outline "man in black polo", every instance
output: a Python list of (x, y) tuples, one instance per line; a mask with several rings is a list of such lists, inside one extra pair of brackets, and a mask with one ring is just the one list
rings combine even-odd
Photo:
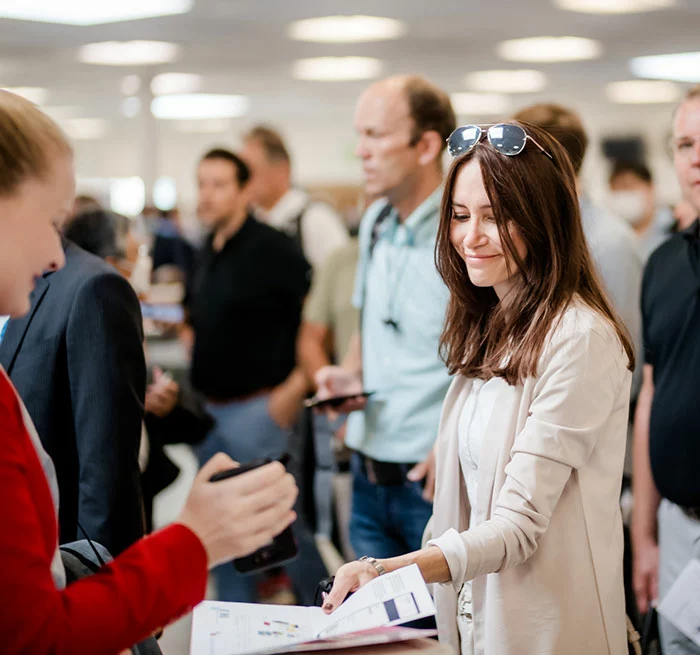
[[(697, 219), (685, 230), (675, 235), (652, 254), (644, 273), (642, 303), (645, 356), (643, 383), (636, 410), (633, 483), (634, 503), (632, 530), (634, 562), (634, 586), (640, 611), (646, 612), (652, 601), (663, 598), (690, 560), (700, 556), (700, 225)], [(684, 197), (700, 216), (700, 89), (699, 85), (691, 89), (675, 113), (672, 142), (675, 168)], [(700, 648), (662, 617), (659, 624), (663, 655), (700, 655)]]
[[(201, 464), (221, 450), (240, 462), (262, 457), (278, 457), (286, 450), (288, 433), (297, 418), (307, 387), (305, 376), (295, 369), (295, 339), (300, 324), (302, 304), (308, 289), (310, 268), (297, 246), (284, 234), (255, 220), (248, 212), (247, 185), (250, 175), (247, 165), (234, 153), (219, 148), (206, 154), (198, 167), (198, 210), (200, 219), (211, 231), (203, 250), (196, 274), (190, 307), (191, 321), (195, 336), (191, 374), (192, 385), (207, 398), (207, 410), (216, 421), (213, 429), (196, 449)], [(315, 549), (308, 550), (306, 533), (299, 534), (300, 558), (288, 568), (302, 602), (313, 603), (312, 591), (325, 570)], [(251, 602), (255, 600), (254, 585), (249, 577), (238, 576), (229, 564), (217, 570), (220, 600)]]

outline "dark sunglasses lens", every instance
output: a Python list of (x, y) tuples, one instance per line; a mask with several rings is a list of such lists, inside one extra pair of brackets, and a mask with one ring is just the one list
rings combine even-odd
[(469, 151), (478, 142), (481, 137), (481, 129), (477, 126), (469, 125), (471, 126), (461, 127), (455, 130), (450, 136), (448, 140), (448, 150), (451, 156), (455, 157)]
[(488, 140), (495, 149), (505, 155), (511, 156), (520, 154), (525, 146), (526, 138), (526, 133), (524, 129), (517, 125), (507, 124), (493, 125), (488, 131)]

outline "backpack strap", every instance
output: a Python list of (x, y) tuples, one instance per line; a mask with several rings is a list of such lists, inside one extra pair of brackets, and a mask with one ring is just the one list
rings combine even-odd
[(377, 215), (372, 226), (367, 259), (365, 266), (365, 274), (363, 279), (362, 296), (362, 306), (360, 312), (360, 334), (362, 331), (366, 297), (367, 279), (368, 267), (370, 262), (375, 248), (379, 239), (382, 225), (393, 211), (392, 205), (388, 202)]

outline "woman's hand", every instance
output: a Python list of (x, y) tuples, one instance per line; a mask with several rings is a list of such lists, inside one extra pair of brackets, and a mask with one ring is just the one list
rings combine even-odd
[(209, 568), (236, 558), (250, 554), (269, 542), (296, 519), (296, 515), (292, 510), (298, 491), (293, 478), (280, 462), (274, 462), (234, 477), (216, 482), (208, 481), (214, 474), (237, 466), (236, 462), (223, 453), (218, 453), (207, 462), (196, 477), (184, 508), (177, 521), (191, 529), (201, 541), (207, 554)]
[(336, 574), (333, 586), (331, 592), (324, 598), (323, 611), (327, 614), (332, 613), (345, 599), (349, 593), (355, 591), (377, 577), (379, 572), (369, 562), (363, 561), (354, 561), (346, 564), (341, 567)]

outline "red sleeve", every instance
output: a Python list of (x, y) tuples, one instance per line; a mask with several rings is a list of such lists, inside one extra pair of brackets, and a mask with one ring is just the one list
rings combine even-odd
[[(185, 526), (176, 524), (140, 540), (96, 574), (81, 580), (60, 591), (56, 589), (50, 570), (57, 532), (48, 487), (40, 464), (19, 414), (19, 408), (7, 402), (6, 388), (0, 388), (0, 499), (0, 561), (2, 568), (0, 579), (0, 638), (3, 653), (49, 653), (64, 654), (81, 652), (116, 654), (187, 612), (204, 597), (207, 575), (206, 555), (200, 540)], [(47, 534), (53, 538), (53, 546), (48, 545)]]

